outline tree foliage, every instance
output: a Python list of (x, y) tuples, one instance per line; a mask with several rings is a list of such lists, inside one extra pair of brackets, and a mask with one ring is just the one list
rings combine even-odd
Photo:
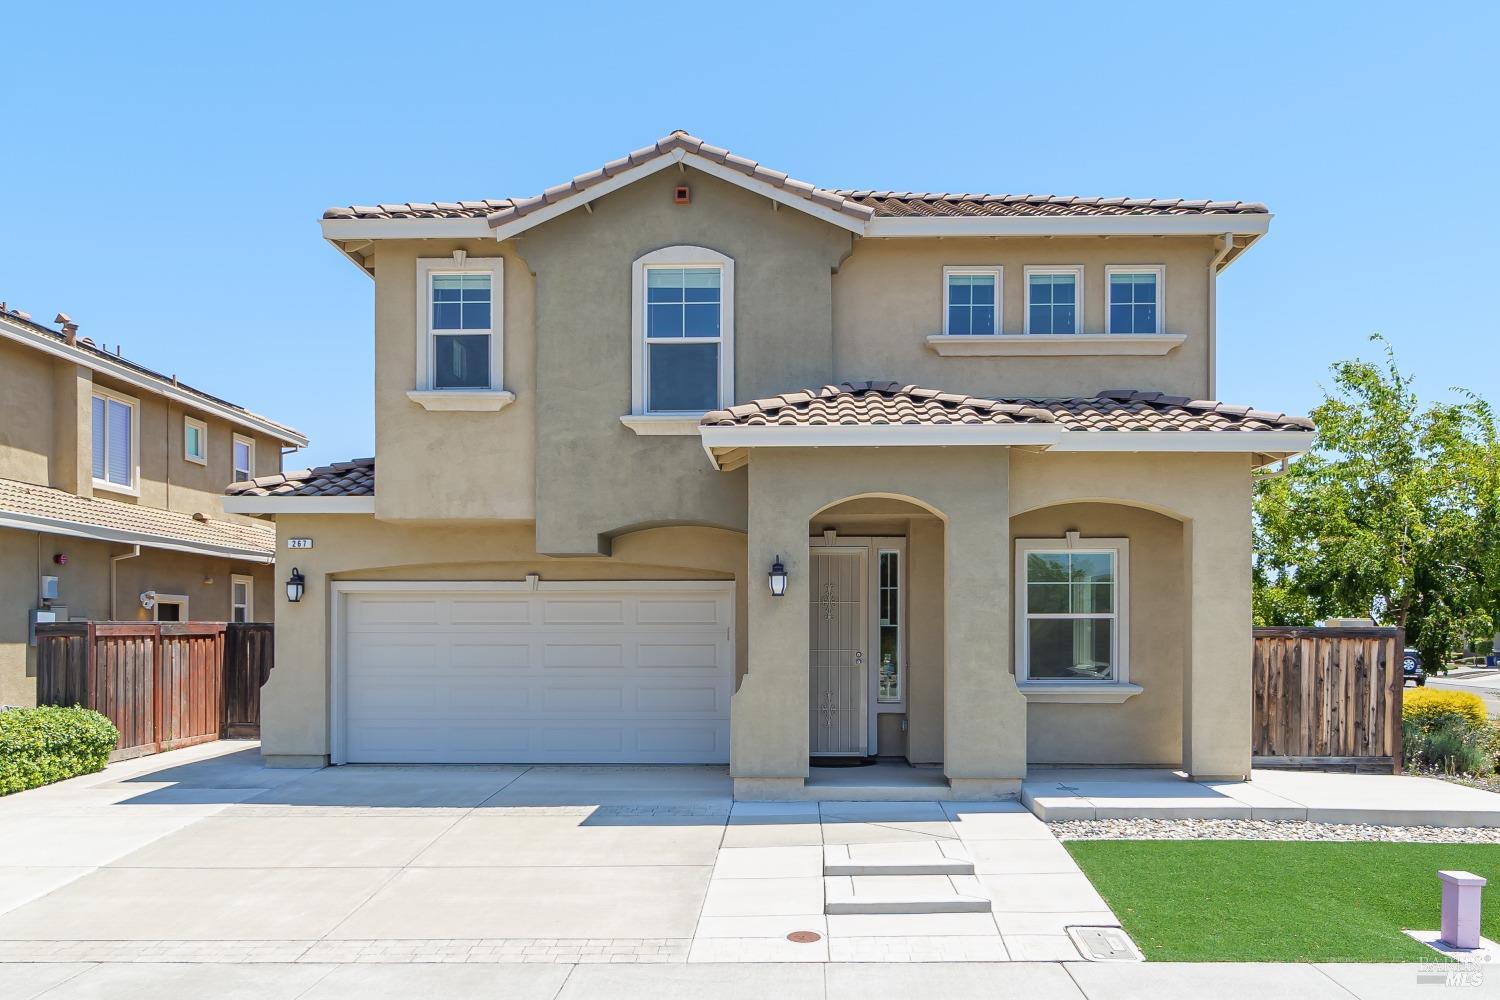
[(1465, 642), (1493, 634), (1500, 623), (1500, 451), (1493, 412), (1485, 401), (1462, 391), (1457, 401), (1420, 406), (1411, 377), (1402, 373), (1388, 343), (1376, 336), (1385, 353), (1382, 363), (1353, 359), (1333, 365), (1333, 389), (1311, 413), (1318, 427), (1315, 446), (1283, 475), (1257, 483), (1255, 509), (1255, 613), (1257, 625), (1298, 625), (1329, 617), (1368, 617), (1380, 624), (1401, 626), (1430, 668), (1446, 662)]

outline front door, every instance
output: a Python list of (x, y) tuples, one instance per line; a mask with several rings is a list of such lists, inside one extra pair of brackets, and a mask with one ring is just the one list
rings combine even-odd
[(812, 755), (866, 755), (867, 749), (868, 650), (867, 551), (865, 547), (820, 546), (811, 548), (810, 627), (810, 751)]

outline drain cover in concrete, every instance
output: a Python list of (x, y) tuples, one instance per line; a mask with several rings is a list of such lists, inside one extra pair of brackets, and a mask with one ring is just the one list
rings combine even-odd
[(1090, 961), (1103, 962), (1143, 962), (1143, 957), (1126, 933), (1118, 927), (1090, 927), (1072, 926), (1067, 928), (1068, 933), (1083, 956)]
[(800, 931), (794, 931), (786, 935), (788, 941), (795, 943), (813, 943), (818, 941), (822, 938), (817, 932), (802, 930)]

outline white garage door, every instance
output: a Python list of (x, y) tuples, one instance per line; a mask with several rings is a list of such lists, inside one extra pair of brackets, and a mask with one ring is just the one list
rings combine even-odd
[(732, 582), (542, 583), (536, 592), (524, 584), (341, 584), (337, 596), (342, 633), (336, 656), (334, 761), (338, 762), (539, 763), (723, 763), (729, 756), (729, 703), (733, 677)]

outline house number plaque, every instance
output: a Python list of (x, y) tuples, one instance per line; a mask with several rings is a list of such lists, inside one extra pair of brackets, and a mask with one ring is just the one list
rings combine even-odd
[(314, 547), (313, 539), (309, 537), (291, 537), (287, 539), (287, 549), (310, 549)]

